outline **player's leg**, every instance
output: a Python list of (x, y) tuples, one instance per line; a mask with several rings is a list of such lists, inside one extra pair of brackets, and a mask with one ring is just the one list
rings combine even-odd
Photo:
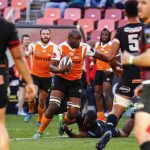
[(38, 112), (37, 122), (37, 126), (40, 126), (41, 120), (44, 112), (46, 108), (46, 101), (48, 97), (49, 93), (46, 92), (42, 90), (39, 90), (39, 99)]
[(9, 139), (8, 134), (6, 128), (5, 121), (6, 119), (5, 120), (6, 107), (8, 100), (7, 92), (8, 86), (8, 76), (7, 72), (5, 68), (0, 68), (0, 150), (9, 150)]
[(143, 89), (141, 97), (142, 101), (142, 103), (140, 103), (139, 108), (141, 107), (141, 109), (136, 113), (135, 118), (135, 122), (134, 133), (141, 150), (149, 150), (150, 148), (150, 96), (149, 92), (150, 86), (149, 84), (147, 84), (143, 86)]
[(59, 126), (58, 130), (60, 135), (63, 135), (64, 131), (63, 127), (65, 123), (66, 124), (71, 124), (73, 120), (74, 119), (75, 119), (78, 113), (79, 113), (81, 100), (82, 86), (81, 81), (79, 80), (75, 80), (77, 81), (72, 81), (68, 82), (69, 88), (68, 93), (67, 108), (67, 112), (63, 114), (62, 118), (62, 122), (60, 118), (59, 119)]
[[(24, 120), (25, 122), (29, 122), (33, 115), (35, 111), (36, 99), (35, 98), (33, 99), (28, 100), (28, 104), (29, 108), (28, 114), (25, 116)], [(37, 85), (35, 85), (36, 92), (36, 96), (38, 93), (38, 89), (39, 89)]]
[(105, 121), (104, 113), (103, 110), (103, 106), (102, 99), (103, 89), (102, 82), (104, 73), (101, 71), (96, 71), (96, 73), (94, 83), (94, 92), (96, 104), (96, 108), (98, 116), (98, 120), (102, 120)]
[(18, 115), (24, 116), (28, 114), (24, 111), (23, 107), (25, 100), (25, 88), (23, 86), (19, 86), (18, 93), (17, 91), (18, 101)]
[(7, 131), (5, 125), (5, 118), (6, 108), (0, 108), (0, 150), (9, 150), (9, 139)]
[(46, 128), (50, 122), (51, 122), (54, 115), (59, 109), (60, 107), (62, 97), (63, 99), (64, 94), (60, 91), (56, 90), (52, 90), (51, 93), (49, 102), (49, 106), (48, 107), (44, 113), (41, 120), (41, 124), (39, 128), (37, 133), (33, 136), (33, 139), (37, 139), (41, 137)]

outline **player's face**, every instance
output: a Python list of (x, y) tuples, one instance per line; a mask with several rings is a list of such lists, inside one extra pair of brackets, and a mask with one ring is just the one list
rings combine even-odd
[(81, 39), (81, 35), (73, 35), (68, 38), (70, 46), (73, 48), (78, 48), (80, 45)]
[(41, 33), (41, 41), (44, 43), (48, 43), (50, 40), (50, 31), (48, 30), (42, 30)]
[(86, 116), (84, 121), (84, 125), (88, 127), (89, 127), (95, 124), (96, 120), (91, 120)]
[(22, 42), (25, 47), (27, 47), (30, 43), (30, 37), (24, 37)]
[(108, 31), (102, 31), (101, 35), (101, 39), (103, 43), (104, 43), (108, 42), (109, 38), (109, 34)]
[(150, 0), (138, 0), (138, 12), (139, 18), (145, 20), (145, 21), (150, 19)]

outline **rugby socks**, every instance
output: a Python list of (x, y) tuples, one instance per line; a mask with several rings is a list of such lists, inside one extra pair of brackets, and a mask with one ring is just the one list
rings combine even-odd
[(44, 114), (43, 114), (40, 127), (38, 131), (39, 133), (43, 133), (45, 129), (51, 121), (53, 119), (50, 119), (46, 118)]
[(140, 150), (150, 150), (150, 141), (144, 143), (140, 146)]
[(31, 101), (28, 101), (29, 109), (29, 113), (32, 113), (33, 114), (35, 110), (35, 108), (34, 108), (36, 104), (36, 99), (35, 99)]
[(41, 121), (45, 108), (41, 108), (38, 104), (38, 113), (37, 122), (41, 122)]
[(115, 126), (116, 127), (118, 120), (116, 116), (114, 114), (110, 114), (107, 119), (107, 130), (114, 130)]

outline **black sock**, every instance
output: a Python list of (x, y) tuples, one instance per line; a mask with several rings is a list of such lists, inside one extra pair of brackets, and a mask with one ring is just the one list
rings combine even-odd
[(115, 128), (117, 124), (118, 119), (117, 118), (114, 114), (112, 114), (108, 116), (107, 121), (107, 130), (111, 130)]
[(141, 145), (140, 144), (140, 149), (143, 150), (150, 150), (150, 141), (148, 141), (146, 142)]
[(112, 130), (112, 137), (115, 137), (116, 138), (121, 136), (119, 129), (114, 128), (114, 130)]

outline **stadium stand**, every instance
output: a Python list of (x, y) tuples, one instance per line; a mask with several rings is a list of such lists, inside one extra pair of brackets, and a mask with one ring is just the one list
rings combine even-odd
[(26, 5), (27, 7), (26, 3), (27, 5), (27, 0), (12, 0), (11, 2), (11, 6), (14, 7), (19, 7), (21, 10), (25, 10), (27, 8)]
[(1, 0), (0, 3), (0, 10), (2, 10), (8, 6), (8, 0)]
[(101, 31), (97, 30), (95, 30), (91, 32), (91, 36), (90, 40), (92, 41), (96, 41), (96, 42), (100, 40), (100, 35)]
[(103, 30), (103, 28), (105, 28), (109, 30), (111, 33), (114, 29), (115, 31), (115, 21), (112, 19), (103, 19), (98, 21), (98, 25), (96, 30), (100, 30), (99, 31)]
[(89, 9), (85, 9), (84, 18), (90, 19), (94, 19), (92, 20), (97, 21), (101, 19), (102, 17), (102, 11), (104, 10), (100, 9), (90, 8)]
[(64, 19), (62, 18), (57, 21), (57, 25), (61, 25), (66, 26), (68, 25), (71, 26), (69, 25), (73, 26), (74, 25), (74, 21), (70, 19)]
[(79, 24), (82, 28), (86, 37), (88, 37), (86, 36), (94, 30), (94, 20), (92, 19), (79, 19), (78, 22), (78, 26)]
[(79, 20), (80, 18), (81, 20), (81, 9), (77, 8), (68, 8), (65, 10), (64, 17), (66, 19), (70, 19), (74, 21), (75, 22)]
[(122, 10), (118, 9), (106, 9), (105, 14), (105, 19), (112, 19), (116, 21), (123, 19), (122, 18)]
[(127, 24), (128, 21), (125, 19), (121, 20), (119, 20), (118, 25), (118, 27), (121, 27)]
[(12, 11), (14, 11), (13, 16), (14, 14), (13, 18), (14, 16), (14, 21), (16, 21), (20, 19), (21, 17), (21, 12), (20, 8), (16, 7), (6, 7), (4, 10), (4, 17), (7, 18), (8, 17), (11, 12), (12, 14)]
[(36, 24), (39, 25), (53, 25), (54, 24), (53, 19), (47, 18), (40, 18), (36, 20)]
[(56, 21), (61, 18), (61, 12), (59, 8), (46, 8), (44, 12), (44, 18), (49, 18), (54, 21)]

